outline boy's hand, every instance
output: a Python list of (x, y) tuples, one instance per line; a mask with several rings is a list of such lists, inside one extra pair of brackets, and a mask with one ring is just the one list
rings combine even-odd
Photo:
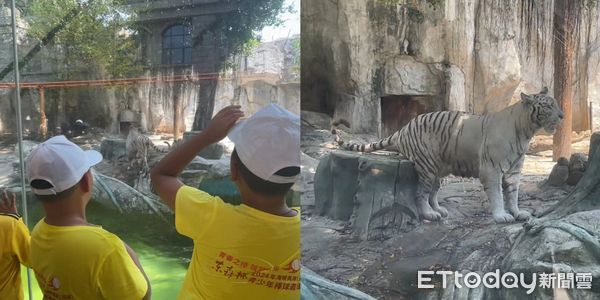
[(211, 143), (215, 143), (223, 139), (236, 122), (245, 114), (240, 110), (241, 106), (237, 105), (231, 105), (233, 106), (228, 106), (219, 111), (210, 122), (207, 127), (204, 131), (204, 133)]
[(0, 213), (17, 214), (16, 201), (16, 197), (14, 193), (10, 193), (10, 196), (5, 189), (0, 194), (1, 199), (0, 204)]

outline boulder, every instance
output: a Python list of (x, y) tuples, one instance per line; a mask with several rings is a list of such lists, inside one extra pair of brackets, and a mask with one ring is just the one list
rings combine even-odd
[(122, 157), (127, 157), (126, 148), (126, 140), (121, 138), (106, 138), (101, 141), (100, 152), (104, 159), (110, 160), (114, 159), (118, 159)]
[(569, 162), (566, 158), (562, 157), (558, 159), (557, 164), (552, 168), (552, 169), (548, 179), (546, 183), (552, 186), (561, 186), (565, 184), (567, 179), (569, 176)]
[[(218, 143), (216, 143), (208, 146), (197, 155), (206, 159), (219, 159), (223, 156), (224, 150), (224, 146)], [(192, 137), (200, 132), (201, 131), (191, 131), (187, 132), (184, 132), (183, 137), (183, 142), (187, 141)]]
[[(521, 273), (526, 274), (530, 278), (532, 272), (539, 273), (589, 273), (592, 284), (598, 280), (598, 275), (600, 256), (600, 245), (597, 238), (600, 234), (600, 210), (595, 210), (578, 212), (557, 220), (547, 219), (538, 219), (526, 225), (525, 229), (514, 246), (505, 258), (501, 269), (518, 274)], [(545, 289), (538, 287), (529, 295), (524, 289), (502, 289), (496, 294), (499, 299), (555, 299), (560, 290)], [(569, 296), (564, 299), (596, 299), (600, 298), (600, 292), (597, 288), (587, 289), (577, 289), (578, 284), (575, 276), (572, 288), (561, 291)]]
[(204, 178), (208, 177), (208, 171), (204, 170), (185, 170), (179, 175), (179, 179), (185, 184), (189, 186), (195, 187), (199, 187)]
[(568, 166), (569, 168), (569, 175), (566, 181), (567, 184), (572, 185), (576, 185), (583, 176), (586, 169), (587, 165), (588, 158), (586, 154), (582, 153), (575, 153), (571, 155)]
[(228, 177), (230, 174), (230, 158), (226, 157), (216, 160), (203, 158), (203, 157), (198, 156), (192, 160), (192, 161), (186, 168), (186, 170), (201, 170), (206, 171), (207, 178), (219, 178)]

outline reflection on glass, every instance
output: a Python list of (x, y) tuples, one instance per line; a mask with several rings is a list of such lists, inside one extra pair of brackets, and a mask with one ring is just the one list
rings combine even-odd
[[(173, 142), (184, 137), (184, 133), (203, 129), (215, 111), (226, 105), (238, 103), (250, 114), (264, 104), (276, 102), (299, 114), (299, 56), (298, 37), (292, 34), (272, 46), (260, 44), (260, 32), (263, 27), (277, 24), (281, 13), (289, 10), (283, 0), (232, 1), (209, 1), (201, 0), (179, 1), (122, 0), (108, 1), (65, 0), (17, 0), (17, 39), (22, 88), (22, 113), (25, 155), (43, 140), (56, 135), (65, 135), (83, 148), (101, 150), (105, 160), (96, 167), (98, 175), (94, 196), (87, 212), (89, 220), (118, 235), (138, 253), (152, 283), (154, 299), (172, 299), (180, 287), (191, 255), (192, 242), (176, 234), (171, 214), (152, 193), (146, 178), (141, 177), (128, 158), (124, 143), (133, 124), (158, 147), (166, 151)], [(14, 86), (10, 8), (0, 4), (0, 175), (0, 187), (18, 192), (20, 187), (15, 165), (16, 119), (13, 92)], [(42, 217), (40, 203), (28, 192), (28, 206), (32, 209), (30, 228)], [(214, 193), (224, 193), (228, 200), (240, 201), (225, 178), (213, 178), (212, 181), (229, 187)], [(161, 157), (151, 149), (148, 155), (150, 167)], [(187, 183), (198, 186), (201, 178), (192, 176)], [(271, 55), (257, 54), (263, 48), (272, 51)]]

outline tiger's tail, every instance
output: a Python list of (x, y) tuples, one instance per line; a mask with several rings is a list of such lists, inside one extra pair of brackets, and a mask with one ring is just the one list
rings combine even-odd
[(342, 140), (339, 134), (339, 130), (336, 128), (340, 125), (345, 125), (346, 127), (350, 127), (350, 123), (344, 119), (339, 119), (332, 123), (331, 133), (334, 134), (334, 140), (342, 149), (359, 152), (364, 152), (366, 153), (387, 148), (387, 147), (391, 146), (399, 133), (398, 131), (393, 134), (392, 135), (373, 143), (364, 144), (354, 143), (349, 143)]
[(164, 150), (157, 147), (150, 139), (146, 139), (146, 141), (147, 145), (155, 151), (159, 153), (166, 153), (170, 152), (168, 150)]

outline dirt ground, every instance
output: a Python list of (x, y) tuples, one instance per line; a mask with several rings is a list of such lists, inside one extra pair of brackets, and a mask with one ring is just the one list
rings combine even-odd
[[(491, 258), (499, 251), (508, 250), (522, 224), (495, 224), (491, 218), (485, 194), (479, 180), (449, 177), (438, 195), (440, 204), (448, 209), (450, 216), (441, 222), (425, 222), (415, 225), (412, 229), (385, 240), (373, 240), (363, 241), (354, 239), (348, 230), (347, 223), (324, 218), (313, 213), (314, 206), (303, 206), (302, 225), (302, 255), (303, 265), (323, 276), (338, 283), (352, 287), (367, 293), (379, 299), (412, 299), (417, 288), (406, 283), (416, 281), (414, 274), (419, 270), (443, 268), (451, 270), (468, 267), (469, 262), (463, 261), (475, 252), (488, 253)], [(571, 191), (574, 187), (566, 186), (558, 188), (542, 185), (554, 165), (551, 150), (527, 155), (525, 162), (519, 191), (520, 207), (530, 212), (535, 216), (552, 206)], [(303, 152), (318, 159), (335, 148), (327, 139), (328, 134), (324, 131), (303, 132)], [(573, 144), (573, 153), (582, 152), (587, 154), (589, 146), (589, 138)], [(304, 197), (314, 197), (314, 193), (304, 193), (302, 201), (304, 203), (314, 203), (314, 199), (308, 199)], [(499, 261), (491, 261), (490, 265), (499, 264)]]

